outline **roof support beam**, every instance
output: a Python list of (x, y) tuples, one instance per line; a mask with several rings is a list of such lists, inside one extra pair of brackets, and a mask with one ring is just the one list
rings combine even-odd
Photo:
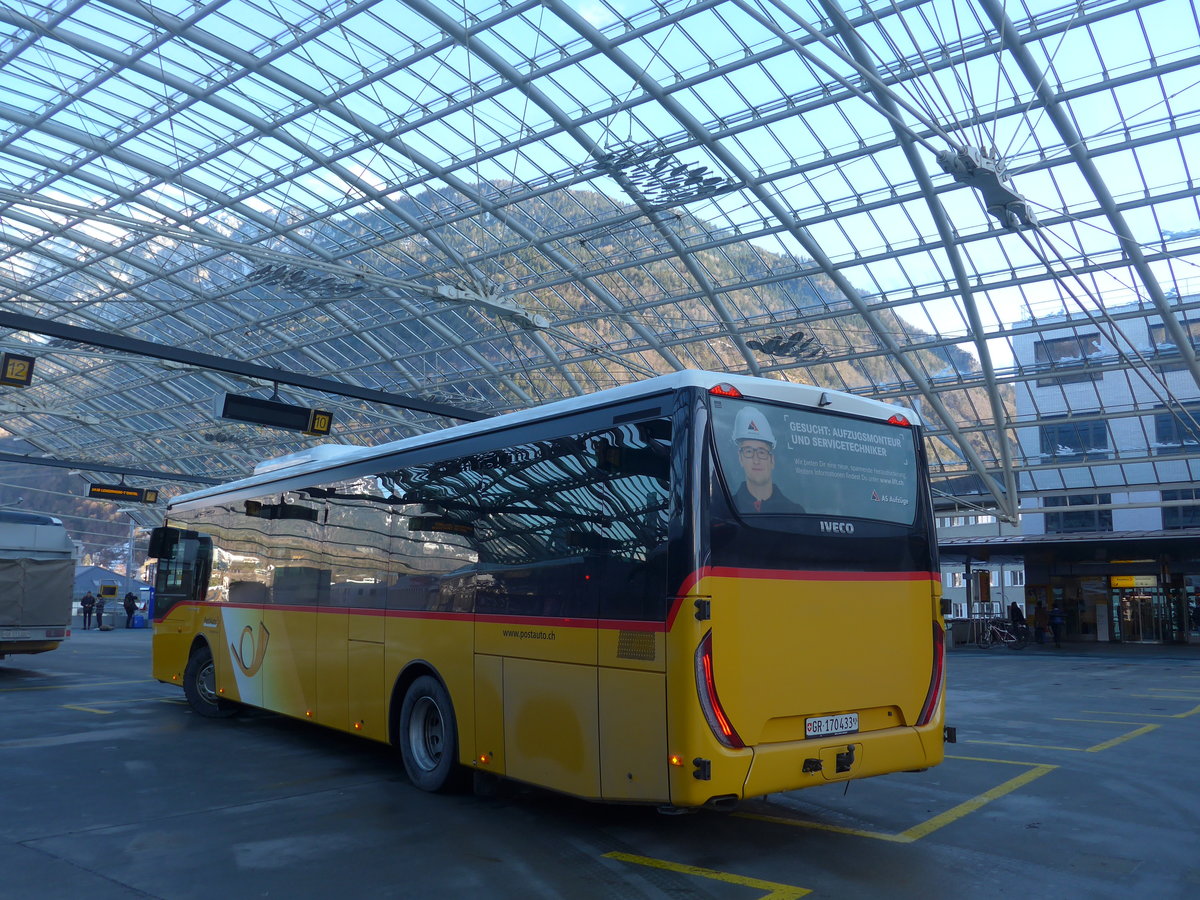
[(174, 483), (192, 483), (204, 485), (220, 485), (222, 480), (196, 475), (113, 465), (106, 462), (39, 457), (0, 451), (0, 463), (24, 464), (53, 467), (134, 477), (148, 478)]
[(197, 367), (326, 393), (463, 421), (477, 421), (490, 417), (484, 413), (308, 375), (226, 358), (86, 328), (48, 321), (20, 314), (0, 311), (0, 327), (58, 338)]

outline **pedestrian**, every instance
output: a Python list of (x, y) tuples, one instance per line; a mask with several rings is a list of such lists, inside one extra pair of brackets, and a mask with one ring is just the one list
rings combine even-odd
[(1009, 617), (1013, 632), (1018, 636), (1022, 636), (1025, 632), (1026, 618), (1024, 613), (1015, 599), (1010, 605), (1008, 611)]
[(1036, 642), (1039, 644), (1044, 644), (1047, 630), (1049, 623), (1049, 615), (1046, 609), (1043, 601), (1038, 601), (1034, 613), (1034, 621)]
[(102, 619), (105, 607), (106, 600), (102, 593), (102, 595), (96, 599), (95, 604), (96, 626), (97, 630), (101, 630), (103, 625)]
[(94, 596), (89, 589), (81, 599), (80, 604), (83, 617), (83, 630), (88, 630), (90, 626), (91, 620), (96, 601)]
[(125, 595), (123, 602), (123, 607), (127, 617), (126, 628), (132, 628), (133, 618), (137, 608), (137, 596), (131, 591)]
[(1062, 608), (1060, 603), (1056, 601), (1049, 614), (1050, 627), (1053, 633), (1054, 642), (1056, 648), (1061, 648), (1061, 641), (1066, 618), (1065, 612)]

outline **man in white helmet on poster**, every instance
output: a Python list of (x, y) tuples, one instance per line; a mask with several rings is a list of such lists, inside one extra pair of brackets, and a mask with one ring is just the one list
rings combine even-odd
[(735, 417), (732, 437), (738, 449), (738, 459), (746, 479), (734, 494), (734, 505), (739, 512), (773, 514), (804, 514), (804, 508), (784, 495), (773, 482), (776, 440), (768, 419), (760, 409), (746, 405)]

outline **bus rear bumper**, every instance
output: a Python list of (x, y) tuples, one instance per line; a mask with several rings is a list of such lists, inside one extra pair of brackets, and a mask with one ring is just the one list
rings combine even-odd
[(743, 798), (750, 798), (772, 793), (789, 791), (822, 784), (903, 771), (930, 768), (943, 760), (942, 725), (920, 727), (903, 727), (813, 740), (757, 745), (743, 789)]

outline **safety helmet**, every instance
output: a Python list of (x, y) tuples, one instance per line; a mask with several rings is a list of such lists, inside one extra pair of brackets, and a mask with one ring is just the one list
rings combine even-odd
[(735, 418), (732, 437), (736, 443), (746, 440), (755, 440), (765, 442), (774, 450), (776, 442), (773, 432), (765, 416), (757, 409), (753, 407), (745, 407), (740, 410)]

